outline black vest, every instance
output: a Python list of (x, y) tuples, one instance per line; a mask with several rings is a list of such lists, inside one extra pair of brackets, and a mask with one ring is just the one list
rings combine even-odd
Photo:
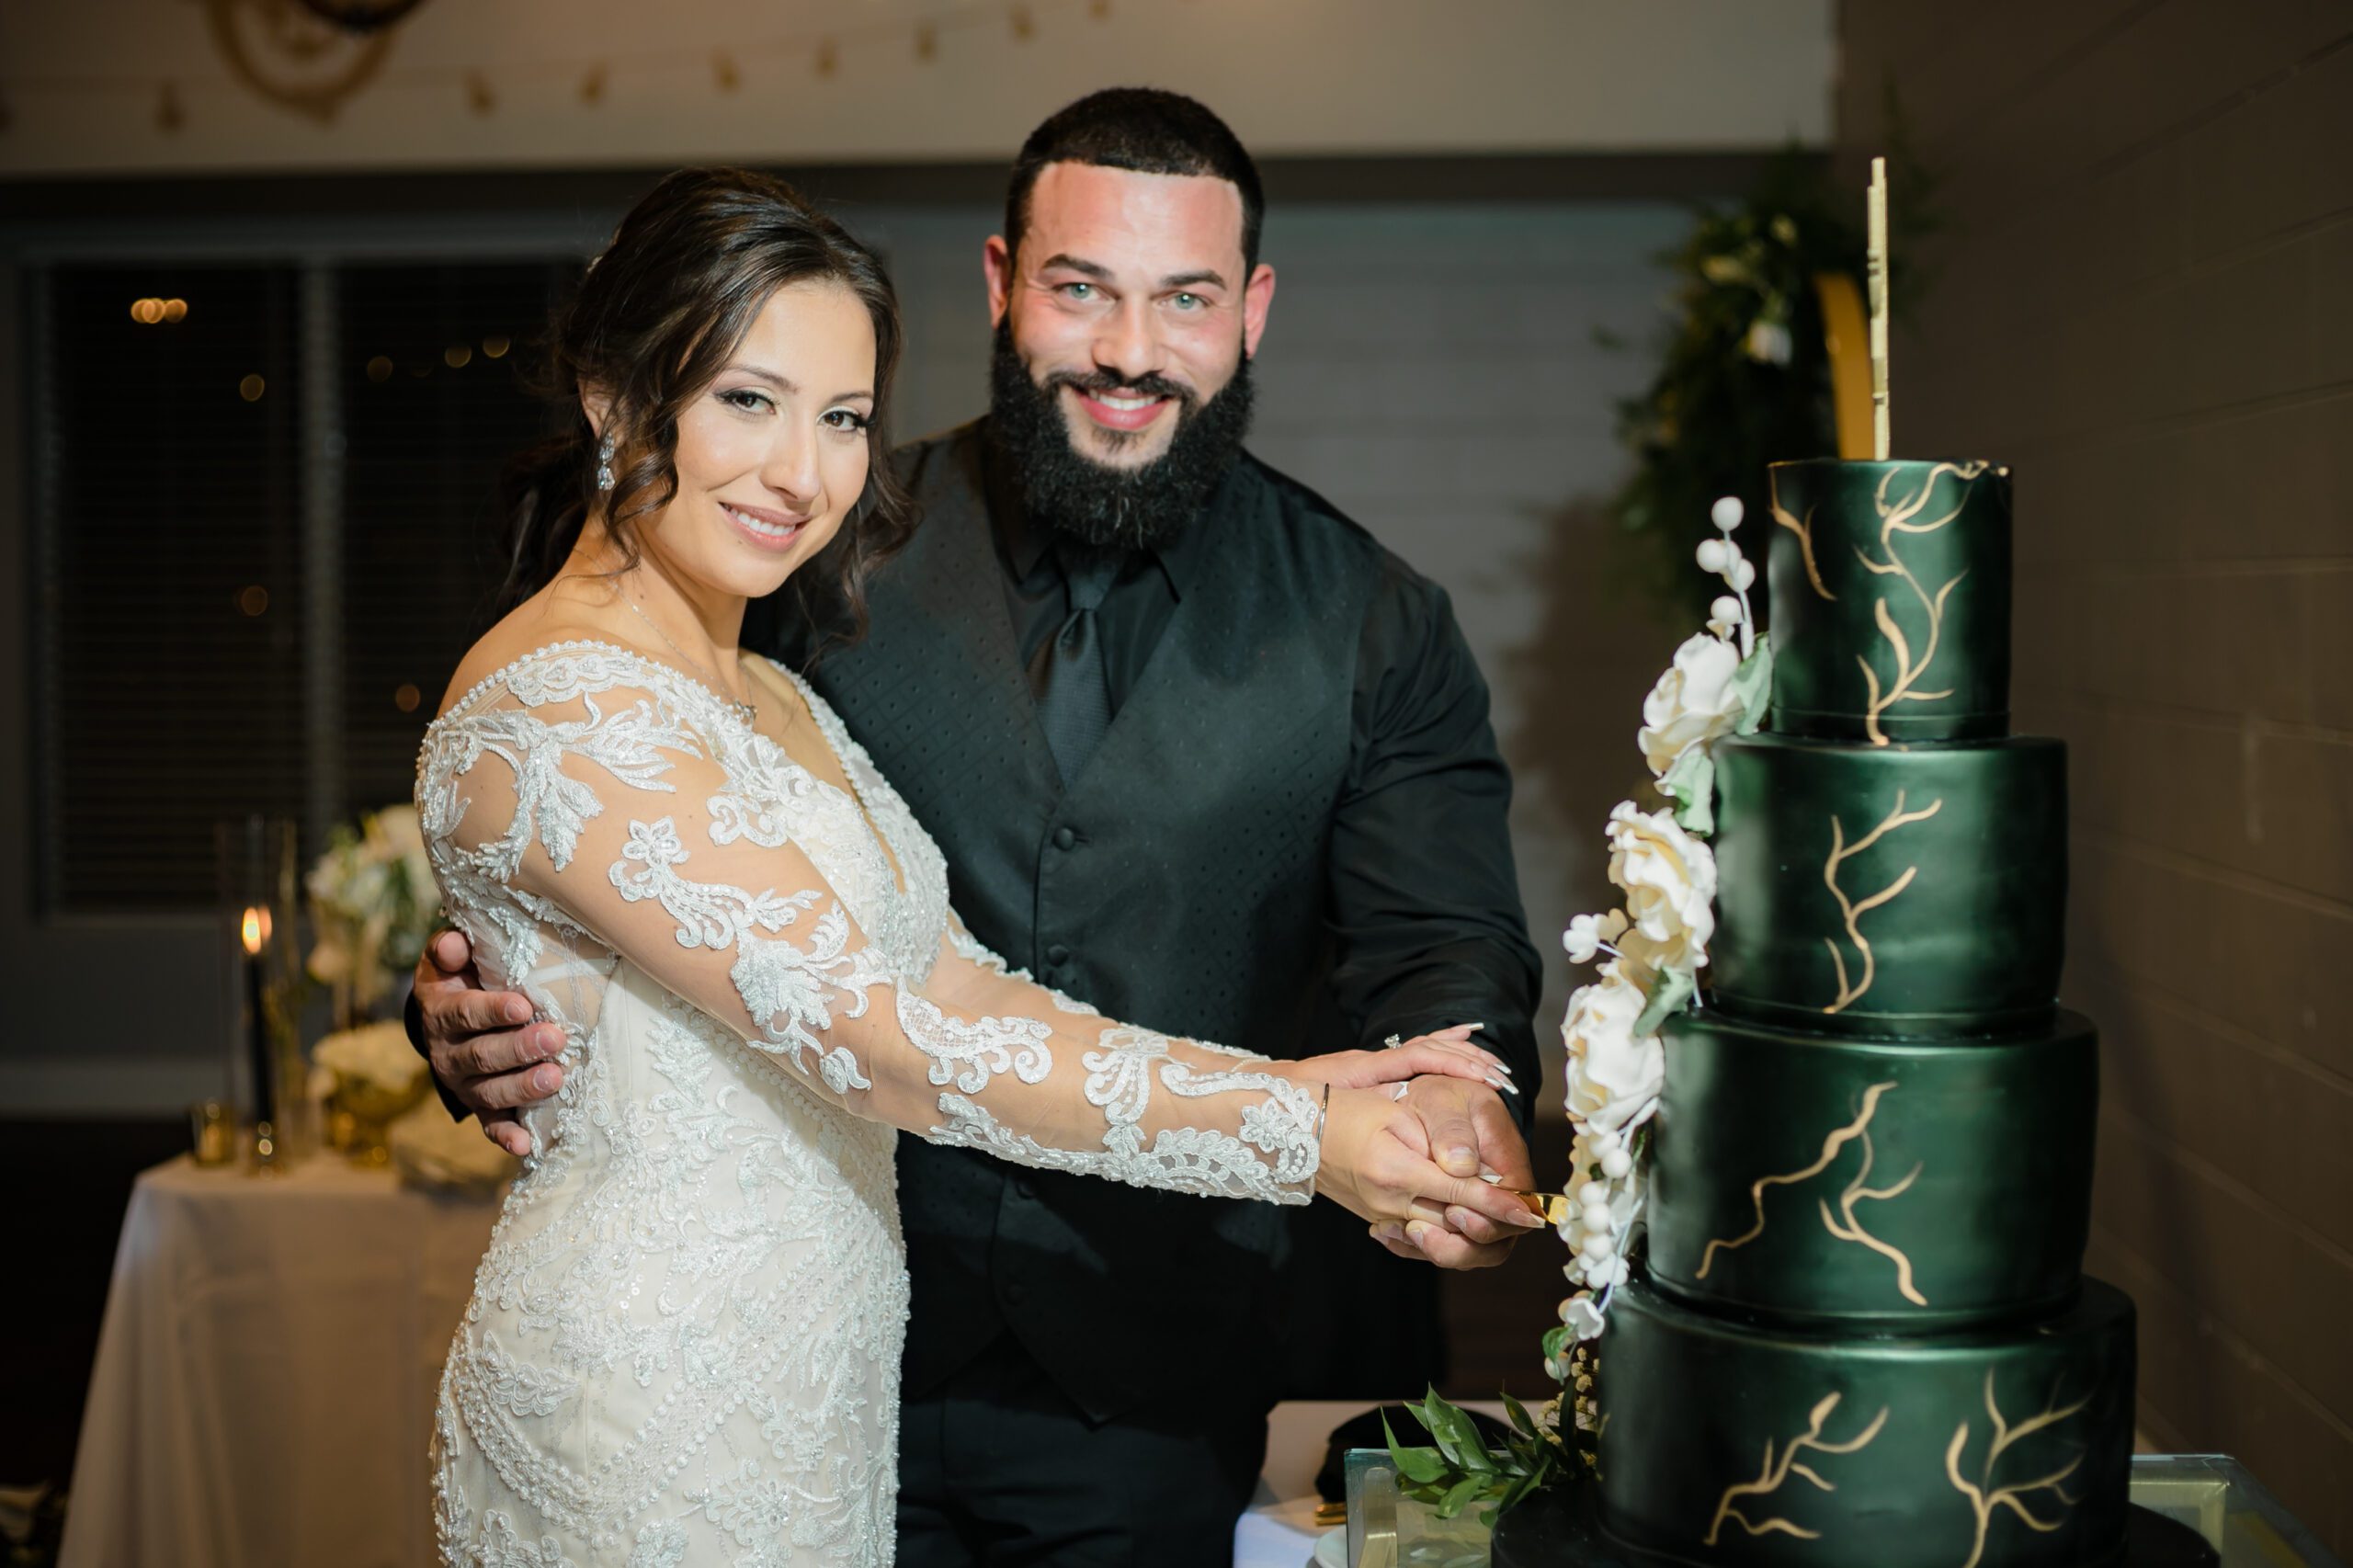
[[(912, 543), (871, 581), (870, 636), (817, 665), (812, 677), (945, 851), (954, 907), (979, 938), (1010, 961), (1120, 1020), (1286, 1057), (1358, 1045), (1329, 988), (1336, 952), (1325, 917), (1328, 825), (1350, 761), (1351, 702), (1364, 608), (1393, 558), (1311, 493), (1245, 456), (1197, 526), (1209, 531), (1170, 624), (1089, 764), (1068, 790), (1059, 780), (1016, 649), (985, 504), (977, 423), (910, 449), (899, 459), (926, 517)], [(915, 1292), (904, 1386), (917, 1396), (1008, 1328), (1091, 1417), (1199, 1395), (1262, 1404), (1284, 1394), (1407, 1385), (1435, 1366), (1434, 1272), (1389, 1257), (1333, 1204), (1303, 1210), (1163, 1193), (1014, 1165), (907, 1137), (900, 1142), (901, 1199)]]

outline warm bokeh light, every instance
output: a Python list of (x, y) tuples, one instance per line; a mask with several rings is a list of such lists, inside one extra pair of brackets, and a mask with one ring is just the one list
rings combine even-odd
[(366, 373), (370, 381), (381, 383), (388, 380), (392, 374), (394, 368), (393, 361), (388, 357), (380, 355), (370, 358), (367, 363)]
[(394, 705), (401, 712), (407, 713), (415, 711), (421, 703), (421, 690), (415, 683), (403, 683), (396, 689), (393, 695)]
[(240, 396), (248, 403), (258, 402), (264, 394), (266, 385), (263, 376), (250, 373), (240, 381), (239, 387)]
[(131, 318), (142, 324), (156, 324), (165, 319), (166, 309), (165, 301), (156, 298), (142, 298), (133, 301), (130, 308)]
[(267, 588), (256, 584), (243, 588), (237, 597), (237, 604), (242, 613), (250, 618), (257, 618), (263, 615), (268, 608), (270, 597)]
[(178, 298), (172, 298), (162, 301), (163, 319), (167, 322), (176, 323), (185, 320), (188, 308), (186, 301)]
[(445, 364), (453, 369), (462, 368), (472, 359), (472, 349), (466, 345), (460, 344), (452, 346), (445, 349), (443, 357)]
[(272, 926), (270, 911), (265, 906), (249, 906), (244, 910), (241, 922), (240, 939), (244, 951), (249, 955), (258, 955), (269, 940)]
[(509, 350), (512, 342), (506, 335), (492, 335), (483, 339), (482, 349), (486, 358), (494, 359), (504, 357)]

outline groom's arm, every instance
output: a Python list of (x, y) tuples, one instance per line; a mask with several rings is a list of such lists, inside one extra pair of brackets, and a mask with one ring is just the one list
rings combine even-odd
[[(1500, 1097), (1433, 1085), (1415, 1090), (1451, 1103), (1435, 1109), (1515, 1185), (1533, 1186), (1524, 1140), (1542, 1085), (1533, 1019), (1542, 971), (1526, 930), (1506, 824), (1512, 785), (1489, 723), (1487, 690), (1442, 590), (1398, 569), (1375, 596), (1362, 631), (1353, 700), (1351, 767), (1332, 820), (1329, 907), (1340, 953), (1334, 986), (1365, 1048), (1457, 1023), (1483, 1023), (1479, 1042), (1509, 1063), (1518, 1093)], [(1459, 1262), (1460, 1242), (1439, 1235), (1416, 1249), (1403, 1237), (1383, 1237), (1392, 1249)], [(1497, 1229), (1455, 1221), (1472, 1241), (1499, 1253), (1508, 1238)]]

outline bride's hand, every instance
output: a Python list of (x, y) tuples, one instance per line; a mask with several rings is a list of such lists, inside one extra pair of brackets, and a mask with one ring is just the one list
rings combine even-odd
[(1422, 1121), (1414, 1110), (1390, 1099), (1386, 1090), (1335, 1086), (1330, 1092), (1315, 1190), (1375, 1225), (1422, 1221), (1444, 1225), (1447, 1207), (1458, 1206), (1510, 1229), (1534, 1229), (1545, 1223), (1513, 1193), (1474, 1176), (1452, 1176), (1431, 1160)]
[[(1378, 1051), (1345, 1051), (1276, 1064), (1279, 1070), (1295, 1081), (1360, 1090), (1384, 1085), (1401, 1085), (1416, 1076), (1432, 1074), (1476, 1081), (1504, 1092), (1517, 1094), (1503, 1059), (1470, 1043), (1478, 1025), (1457, 1025)], [(1392, 1097), (1403, 1098), (1403, 1087), (1392, 1093)]]

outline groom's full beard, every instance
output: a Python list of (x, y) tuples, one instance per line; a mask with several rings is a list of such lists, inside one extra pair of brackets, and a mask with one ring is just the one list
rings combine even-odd
[[(1126, 382), (1107, 371), (1052, 371), (1042, 386), (1034, 380), (1014, 348), (1009, 323), (998, 324), (990, 370), (993, 438), (1034, 523), (1098, 547), (1147, 548), (1174, 538), (1194, 520), (1239, 454), (1252, 414), (1251, 359), (1244, 356), (1227, 385), (1207, 400), (1156, 374)], [(1176, 428), (1165, 453), (1136, 468), (1113, 468), (1078, 451), (1058, 393), (1063, 385), (1097, 395), (1123, 389), (1170, 398), (1177, 403)]]

